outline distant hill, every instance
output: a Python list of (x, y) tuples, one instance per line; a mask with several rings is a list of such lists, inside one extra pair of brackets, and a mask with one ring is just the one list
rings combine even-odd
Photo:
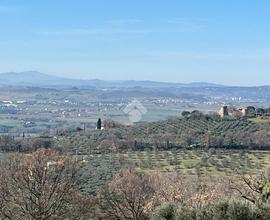
[(202, 82), (198, 82), (186, 84), (180, 83), (157, 82), (153, 81), (136, 81), (132, 80), (124, 81), (107, 81), (96, 79), (86, 80), (63, 78), (65, 77), (59, 77), (46, 74), (35, 71), (28, 71), (24, 72), (9, 72), (0, 74), (0, 85), (19, 86), (17, 85), (24, 86), (44, 86), (48, 87), (65, 86), (78, 86), (91, 87), (106, 88), (110, 87), (123, 88), (133, 88), (137, 87), (150, 88), (166, 88), (171, 87), (175, 88), (188, 87), (224, 87), (221, 85), (215, 84)]
[(80, 80), (76, 80), (64, 78), (53, 76), (35, 71), (29, 71), (25, 72), (19, 72), (21, 73), (15, 72), (9, 72), (0, 74), (0, 85), (10, 85), (15, 86), (19, 85), (24, 86), (48, 86), (69, 85), (81, 85), (83, 82)]

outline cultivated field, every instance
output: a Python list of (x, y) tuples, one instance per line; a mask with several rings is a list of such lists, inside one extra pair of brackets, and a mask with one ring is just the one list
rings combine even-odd
[[(246, 152), (223, 150), (211, 150), (207, 152), (203, 151), (176, 150), (174, 151), (143, 151), (131, 152), (120, 154), (107, 154), (102, 156), (108, 161), (114, 162), (120, 160), (123, 164), (127, 164), (135, 167), (138, 171), (147, 172), (171, 172), (175, 171), (185, 175), (196, 175), (200, 174), (213, 175), (232, 175), (237, 172), (254, 173), (260, 172), (263, 170), (270, 168), (270, 152)], [(91, 157), (87, 157), (87, 161), (91, 162)]]

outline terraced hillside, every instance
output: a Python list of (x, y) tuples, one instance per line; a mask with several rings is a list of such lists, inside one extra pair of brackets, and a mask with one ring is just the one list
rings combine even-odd
[(217, 148), (242, 149), (259, 149), (266, 150), (270, 149), (270, 123), (256, 123), (256, 121), (247, 118), (233, 119), (223, 119), (207, 116), (201, 116), (194, 118), (174, 118), (162, 121), (149, 123), (144, 123), (132, 126), (117, 126), (103, 130), (96, 130), (92, 129), (68, 134), (57, 138), (56, 143), (58, 147), (81, 154), (108, 152), (116, 152), (129, 150), (160, 149), (167, 150), (173, 148), (202, 148), (206, 147)]
[(255, 123), (250, 120), (244, 119), (233, 119), (215, 120), (209, 117), (203, 117), (199, 119), (183, 118), (178, 118), (157, 122), (147, 123), (137, 126), (132, 129), (134, 135), (138, 137), (143, 136), (154, 134), (162, 134), (166, 133), (179, 134), (188, 130), (191, 130), (195, 132), (205, 133), (209, 132), (213, 133), (222, 134), (229, 131), (232, 132), (238, 131), (247, 132), (256, 132), (259, 128), (258, 124)]

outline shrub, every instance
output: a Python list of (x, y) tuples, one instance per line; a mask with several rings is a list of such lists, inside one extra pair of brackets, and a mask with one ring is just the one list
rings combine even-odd
[(234, 220), (241, 220), (243, 219), (248, 220), (257, 219), (256, 216), (256, 211), (250, 204), (241, 202), (231, 202), (223, 201), (225, 202), (221, 202), (214, 207), (213, 210), (213, 214), (212, 219), (219, 220), (227, 219)]
[(249, 203), (245, 203), (238, 201), (222, 201), (215, 205), (211, 205), (199, 207), (182, 207), (177, 209), (175, 204), (164, 204), (157, 208), (152, 216), (151, 220), (265, 220), (270, 219), (270, 212), (269, 207), (264, 206), (258, 207), (254, 206)]
[(177, 208), (175, 204), (171, 203), (166, 203), (164, 204), (163, 204), (156, 209), (152, 215), (151, 220), (175, 220), (176, 218), (176, 212)]

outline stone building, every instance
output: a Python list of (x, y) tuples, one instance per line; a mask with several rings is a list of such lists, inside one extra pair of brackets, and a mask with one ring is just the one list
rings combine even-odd
[(219, 115), (223, 118), (227, 116), (233, 116), (242, 117), (247, 116), (248, 112), (248, 109), (246, 108), (237, 108), (225, 106), (222, 106), (218, 112)]
[(228, 116), (229, 114), (228, 110), (228, 106), (222, 106), (218, 113), (222, 118)]

